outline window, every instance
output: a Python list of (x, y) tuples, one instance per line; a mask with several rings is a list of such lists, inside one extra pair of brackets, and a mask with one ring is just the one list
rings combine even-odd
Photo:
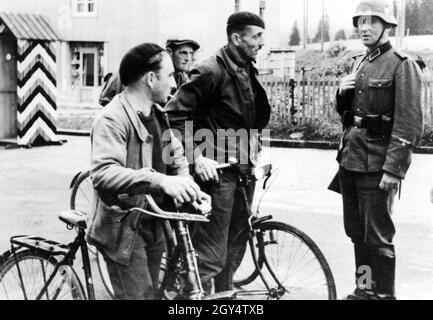
[(82, 17), (93, 17), (97, 15), (97, 0), (72, 0), (73, 11), (73, 15), (75, 16)]
[(104, 54), (104, 47), (103, 43), (87, 43), (71, 43), (71, 53), (72, 61), (71, 59), (72, 75), (72, 88), (81, 87), (96, 87), (102, 85), (102, 78), (103, 68), (102, 61)]

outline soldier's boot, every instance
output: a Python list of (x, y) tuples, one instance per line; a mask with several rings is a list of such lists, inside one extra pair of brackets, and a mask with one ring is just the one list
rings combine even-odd
[(353, 293), (350, 294), (343, 298), (343, 300), (371, 300), (374, 296), (374, 292), (373, 290), (374, 282), (372, 278), (371, 265), (371, 261), (370, 252), (367, 246), (363, 244), (354, 244), (355, 264), (356, 268), (355, 273), (356, 288)]
[(395, 278), (396, 260), (394, 250), (392, 247), (391, 254), (384, 254), (380, 252), (375, 252), (372, 259), (373, 265), (373, 273), (376, 280), (375, 285), (375, 299), (382, 300), (396, 300), (395, 289)]

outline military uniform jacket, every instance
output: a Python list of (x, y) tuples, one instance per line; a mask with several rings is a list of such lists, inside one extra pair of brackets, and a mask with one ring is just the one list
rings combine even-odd
[(421, 101), (421, 92), (422, 88), (421, 71), (415, 62), (408, 57), (399, 53), (392, 48), (389, 41), (368, 54), (356, 56), (353, 68), (356, 73), (356, 86), (354, 92), (341, 96), (337, 93), (337, 100), (336, 104), (338, 113), (343, 116), (344, 111), (352, 111), (355, 116), (364, 118), (368, 115), (379, 115), (394, 119), (391, 136), (373, 136), (367, 133), (367, 129), (351, 126), (345, 131), (340, 148), (338, 159), (340, 166), (348, 170), (365, 173), (375, 173), (385, 171), (400, 178), (404, 179), (411, 162), (412, 149), (419, 144), (423, 131), (423, 121)]

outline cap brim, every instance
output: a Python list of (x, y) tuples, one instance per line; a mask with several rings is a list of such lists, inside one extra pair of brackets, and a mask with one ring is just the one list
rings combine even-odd
[(166, 45), (167, 47), (174, 46), (179, 47), (177, 46), (186, 45), (190, 45), (193, 49), (194, 51), (199, 49), (200, 47), (200, 46), (196, 41), (190, 40), (180, 40), (172, 41), (168, 40)]

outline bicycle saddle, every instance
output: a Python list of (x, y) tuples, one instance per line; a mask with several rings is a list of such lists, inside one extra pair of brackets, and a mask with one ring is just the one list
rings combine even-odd
[(69, 225), (71, 225), (77, 227), (81, 229), (86, 229), (87, 227), (86, 218), (87, 220), (87, 215), (78, 211), (72, 210), (67, 210), (69, 211), (64, 211), (60, 213), (58, 218), (63, 222)]

